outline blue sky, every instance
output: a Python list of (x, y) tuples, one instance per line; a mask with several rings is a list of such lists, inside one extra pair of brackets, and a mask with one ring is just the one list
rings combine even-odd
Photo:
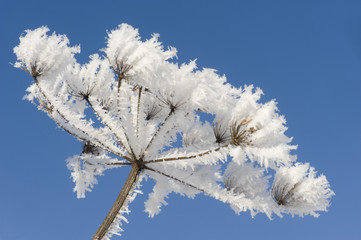
[(24, 73), (8, 64), (16, 60), (12, 50), (18, 43), (18, 38), (25, 29), (33, 29), (46, 24), (52, 31), (67, 35), (72, 45), (81, 44), (82, 52), (77, 57), (80, 62), (86, 62), (89, 55), (104, 47), (106, 32), (124, 22), (139, 28), (142, 38), (148, 38), (153, 32), (160, 33), (160, 40), (167, 46), (175, 46), (178, 50), (179, 63), (197, 58), (198, 66), (218, 69), (219, 73), (226, 74), (229, 82), (236, 86), (251, 84), (262, 88), (265, 94), (263, 100), (277, 99), (280, 112), (286, 116), (289, 129), (286, 135), (295, 137), (293, 143), (298, 144), (298, 161), (309, 162), (321, 173), (325, 174), (336, 194), (328, 213), (321, 213), (320, 217), (293, 218), (288, 216), (270, 221), (265, 216), (257, 215), (253, 220), (248, 212), (237, 216), (227, 205), (205, 196), (200, 196), (192, 200), (173, 194), (161, 213), (153, 219), (148, 218), (143, 203), (152, 187), (152, 181), (144, 182), (144, 195), (137, 198), (130, 206), (132, 211), (122, 239), (211, 239), (359, 239), (361, 235), (361, 186), (361, 97), (361, 1), (204, 1), (174, 1), (119, 0), (87, 1), (13, 0), (0, 2), (0, 151), (0, 240), (25, 240), (90, 239), (108, 211), (120, 190), (129, 169), (108, 171), (99, 181), (92, 193), (88, 193), (85, 199), (77, 199), (65, 162), (66, 158), (80, 152), (82, 147), (74, 138), (59, 129), (48, 117), (22, 98), (32, 79)]

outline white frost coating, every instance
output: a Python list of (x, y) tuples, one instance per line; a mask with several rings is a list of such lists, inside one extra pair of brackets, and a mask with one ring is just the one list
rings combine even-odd
[(214, 144), (215, 138), (214, 134), (212, 134), (212, 128), (208, 122), (207, 121), (204, 125), (197, 119), (193, 124), (188, 131), (183, 133), (183, 144), (185, 147), (189, 147), (189, 150), (206, 149), (209, 147), (207, 146)]
[[(156, 183), (153, 189), (153, 192), (149, 195), (149, 199), (145, 203), (145, 210), (151, 218), (160, 213), (162, 205), (167, 205), (165, 199), (172, 191), (183, 196), (187, 196), (189, 198), (194, 198), (196, 194), (201, 192), (202, 188), (197, 189), (191, 185), (196, 183), (196, 187), (202, 186), (202, 183), (207, 182), (207, 186), (210, 184), (214, 185), (218, 185), (216, 181), (221, 181), (221, 177), (219, 167), (221, 166), (199, 166), (192, 169), (178, 169), (171, 166), (163, 165), (159, 165), (155, 170), (162, 172), (167, 172), (170, 176), (174, 177), (174, 179), (167, 177), (169, 176), (162, 175), (156, 172), (146, 171), (146, 172)], [(182, 183), (175, 179), (180, 179), (184, 181)]]
[[(276, 101), (261, 102), (262, 90), (251, 86), (234, 87), (227, 83), (226, 77), (218, 75), (216, 70), (207, 68), (198, 69), (196, 61), (185, 63), (175, 63), (176, 49), (172, 47), (166, 48), (158, 41), (159, 35), (154, 33), (148, 40), (141, 40), (138, 30), (127, 24), (121, 24), (114, 30), (108, 32), (106, 47), (102, 49), (104, 56), (92, 54), (87, 64), (79, 64), (73, 56), (80, 51), (80, 47), (71, 47), (66, 35), (48, 34), (49, 29), (45, 27), (26, 31), (20, 38), (20, 44), (13, 49), (17, 59), (15, 67), (23, 69), (31, 75), (34, 81), (27, 89), (27, 94), (24, 98), (51, 117), (59, 127), (72, 135), (84, 144), (82, 153), (67, 160), (78, 198), (84, 198), (86, 190), (90, 192), (97, 182), (96, 176), (102, 175), (106, 169), (138, 163), (142, 173), (104, 239), (109, 239), (114, 234), (121, 234), (121, 222), (127, 222), (124, 213), (129, 213), (128, 205), (139, 191), (141, 179), (149, 175), (156, 183), (145, 205), (146, 212), (152, 217), (159, 213), (169, 193), (173, 192), (193, 198), (201, 193), (229, 204), (236, 213), (249, 211), (253, 217), (258, 213), (265, 213), (270, 219), (274, 213), (280, 216), (284, 213), (303, 216), (307, 215), (318, 216), (320, 211), (326, 211), (334, 194), (324, 176), (316, 176), (316, 171), (307, 164), (295, 163), (297, 157), (292, 153), (297, 147), (286, 134), (286, 118), (279, 113)], [(271, 188), (269, 182), (274, 172), (274, 181)]]
[(87, 191), (91, 192), (94, 185), (98, 183), (98, 182), (95, 176), (102, 176), (104, 171), (108, 169), (117, 167), (113, 165), (106, 165), (110, 163), (117, 163), (125, 161), (118, 161), (104, 154), (97, 156), (90, 154), (83, 154), (81, 155), (76, 155), (66, 160), (68, 169), (71, 171), (71, 177), (73, 178), (73, 182), (75, 182), (74, 192), (78, 193), (77, 194), (77, 198), (85, 198), (85, 192)]
[(230, 162), (227, 167), (224, 173), (224, 183), (227, 190), (232, 191), (236, 194), (244, 194), (248, 198), (252, 199), (259, 195), (265, 195), (269, 186), (268, 180), (271, 176), (264, 176), (264, 170), (265, 169), (253, 166), (253, 164), (249, 163), (245, 163), (242, 165), (237, 164), (233, 162)]
[[(157, 70), (164, 67), (162, 66), (169, 63), (165, 61), (176, 56), (176, 49), (172, 47), (165, 51), (163, 51), (163, 47), (158, 40), (159, 34), (153, 34), (152, 38), (142, 42), (139, 35), (138, 30), (127, 24), (120, 24), (117, 29), (108, 32), (107, 47), (103, 50), (106, 54), (112, 66), (117, 66), (117, 64), (125, 64), (131, 67), (129, 74), (131, 80), (147, 87), (151, 87), (155, 84), (154, 80), (158, 77), (162, 77), (156, 75)], [(136, 75), (140, 75), (137, 78)], [(157, 85), (163, 83), (157, 83)]]

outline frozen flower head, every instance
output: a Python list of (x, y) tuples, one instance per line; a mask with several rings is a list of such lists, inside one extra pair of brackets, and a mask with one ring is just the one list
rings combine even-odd
[(230, 162), (227, 167), (224, 174), (224, 182), (225, 188), (229, 191), (233, 192), (235, 194), (244, 194), (248, 198), (254, 199), (256, 196), (267, 192), (268, 184), (268, 177), (264, 175), (264, 169), (255, 166), (251, 163), (245, 163), (241, 165), (237, 164), (238, 163)]
[[(296, 147), (285, 133), (287, 129), (285, 118), (279, 114), (275, 101), (261, 102), (262, 90), (251, 86), (237, 88), (227, 83), (226, 77), (218, 75), (215, 69), (198, 69), (195, 61), (180, 63), (168, 60), (176, 56), (175, 48), (164, 48), (158, 40), (159, 34), (153, 34), (149, 40), (141, 40), (138, 30), (126, 24), (121, 24), (115, 30), (108, 32), (107, 44), (103, 51), (105, 55), (92, 54), (87, 64), (77, 63), (73, 55), (79, 51), (79, 47), (70, 47), (66, 35), (46, 34), (50, 30), (46, 27), (26, 31), (14, 51), (17, 57), (16, 67), (23, 69), (31, 75), (34, 81), (28, 89), (26, 98), (53, 119), (58, 126), (84, 143), (81, 153), (68, 159), (68, 164), (78, 197), (83, 198), (86, 192), (92, 190), (97, 181), (96, 177), (102, 175), (105, 170), (121, 167), (131, 168), (118, 198), (92, 239), (110, 240), (111, 235), (122, 232), (121, 224), (127, 220), (123, 215), (129, 213), (128, 205), (140, 191), (140, 183), (145, 176), (156, 180), (153, 190), (145, 204), (146, 211), (152, 217), (160, 212), (168, 195), (173, 192), (191, 198), (202, 193), (230, 205), (237, 214), (248, 210), (252, 216), (263, 212), (270, 218), (275, 214), (289, 213), (302, 216), (308, 214), (316, 216), (318, 211), (326, 211), (333, 194), (324, 175), (316, 177), (316, 172), (306, 164), (294, 164), (296, 158), (292, 152)], [(270, 190), (269, 182), (275, 172), (274, 183)]]
[(287, 212), (293, 215), (298, 215), (303, 216), (309, 214), (316, 217), (319, 215), (316, 211), (327, 211), (327, 208), (330, 204), (330, 199), (334, 194), (325, 176), (323, 174), (316, 178), (316, 171), (307, 163), (305, 164), (296, 164), (290, 168), (282, 167), (277, 171), (271, 191), (273, 198), (283, 211)]
[(154, 72), (163, 67), (166, 63), (165, 61), (176, 56), (176, 49), (172, 47), (165, 51), (163, 49), (161, 42), (158, 42), (159, 34), (153, 34), (151, 38), (143, 42), (140, 37), (137, 29), (127, 24), (120, 24), (117, 29), (108, 32), (107, 47), (103, 50), (106, 54), (109, 61), (119, 78), (128, 78), (128, 80), (138, 81), (142, 81), (142, 84), (150, 84), (149, 80), (154, 77)]
[(73, 55), (80, 52), (80, 47), (69, 47), (69, 39), (64, 35), (57, 35), (54, 33), (48, 37), (47, 32), (50, 30), (44, 26), (33, 30), (26, 30), (24, 35), (20, 36), (20, 44), (14, 48), (14, 52), (19, 60), (15, 63), (15, 67), (21, 68), (29, 73), (35, 78), (40, 76), (57, 72), (57, 70), (63, 70), (65, 66), (72, 64), (75, 61)]

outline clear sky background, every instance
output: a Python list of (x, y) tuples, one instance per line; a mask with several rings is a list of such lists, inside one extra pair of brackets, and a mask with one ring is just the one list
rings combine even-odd
[(305, 239), (361, 239), (361, 9), (361, 1), (336, 0), (318, 1), (266, 1), (212, 1), (188, 0), (176, 1), (105, 0), (101, 1), (2, 0), (0, 4), (0, 218), (0, 240), (78, 240), (89, 239), (102, 221), (119, 192), (129, 169), (118, 169), (106, 172), (94, 189), (85, 199), (77, 199), (72, 190), (74, 185), (64, 159), (81, 152), (81, 144), (72, 137), (58, 128), (48, 117), (22, 98), (32, 79), (24, 72), (9, 65), (16, 60), (12, 50), (19, 42), (18, 38), (25, 30), (47, 25), (51, 30), (68, 36), (72, 45), (81, 44), (82, 53), (76, 56), (79, 62), (86, 62), (89, 56), (105, 46), (106, 31), (116, 28), (118, 24), (125, 22), (139, 29), (143, 39), (149, 38), (151, 33), (160, 33), (160, 40), (167, 46), (175, 46), (178, 50), (179, 63), (198, 58), (198, 66), (218, 69), (219, 73), (226, 74), (229, 82), (236, 86), (252, 84), (261, 88), (265, 94), (263, 100), (277, 99), (280, 112), (286, 116), (288, 128), (287, 135), (295, 137), (293, 143), (298, 145), (298, 161), (311, 163), (319, 172), (325, 174), (336, 194), (327, 213), (321, 213), (320, 218), (306, 217), (302, 218), (287, 216), (281, 219), (275, 216), (272, 222), (262, 215), (251, 218), (249, 212), (237, 216), (227, 205), (205, 196), (199, 196), (193, 200), (172, 194), (162, 212), (153, 219), (148, 218), (143, 203), (152, 187), (152, 181), (144, 182), (144, 195), (138, 197), (130, 206), (132, 211), (122, 239), (132, 240), (139, 239), (175, 240), (264, 239), (292, 240)]

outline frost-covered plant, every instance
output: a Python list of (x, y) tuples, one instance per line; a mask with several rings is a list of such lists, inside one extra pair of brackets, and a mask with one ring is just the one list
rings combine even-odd
[[(26, 98), (55, 121), (57, 125), (83, 143), (83, 149), (80, 155), (71, 157), (67, 161), (75, 186), (78, 198), (84, 198), (86, 191), (90, 191), (97, 182), (96, 177), (108, 169), (129, 166), (131, 170), (119, 195), (110, 211), (92, 239), (109, 239), (114, 234), (120, 234), (122, 221), (126, 222), (125, 213), (129, 213), (128, 205), (139, 192), (141, 180), (146, 176), (155, 180), (155, 185), (145, 204), (146, 211), (152, 217), (160, 212), (168, 193), (175, 192), (192, 198), (201, 193), (230, 204), (236, 213), (249, 210), (251, 214), (264, 213), (270, 218), (274, 214), (310, 215), (318, 216), (318, 211), (326, 211), (333, 193), (324, 175), (317, 177), (314, 169), (307, 164), (294, 163), (297, 158), (290, 153), (297, 147), (290, 144), (291, 139), (285, 135), (285, 118), (279, 114), (274, 100), (264, 103), (259, 102), (263, 91), (252, 86), (236, 88), (227, 83), (225, 76), (219, 76), (214, 69), (197, 69), (195, 61), (179, 65), (172, 60), (176, 57), (176, 49), (172, 47), (165, 50), (155, 34), (148, 40), (141, 40), (137, 29), (122, 23), (118, 28), (108, 33), (107, 45), (102, 51), (105, 56), (91, 55), (89, 63), (80, 65), (73, 56), (81, 51), (79, 47), (70, 47), (66, 35), (47, 34), (50, 30), (46, 27), (26, 31), (20, 38), (20, 44), (13, 49), (18, 59), (14, 66), (23, 69), (33, 77), (33, 83), (27, 90)], [(271, 188), (270, 182), (275, 171), (274, 181)]]

